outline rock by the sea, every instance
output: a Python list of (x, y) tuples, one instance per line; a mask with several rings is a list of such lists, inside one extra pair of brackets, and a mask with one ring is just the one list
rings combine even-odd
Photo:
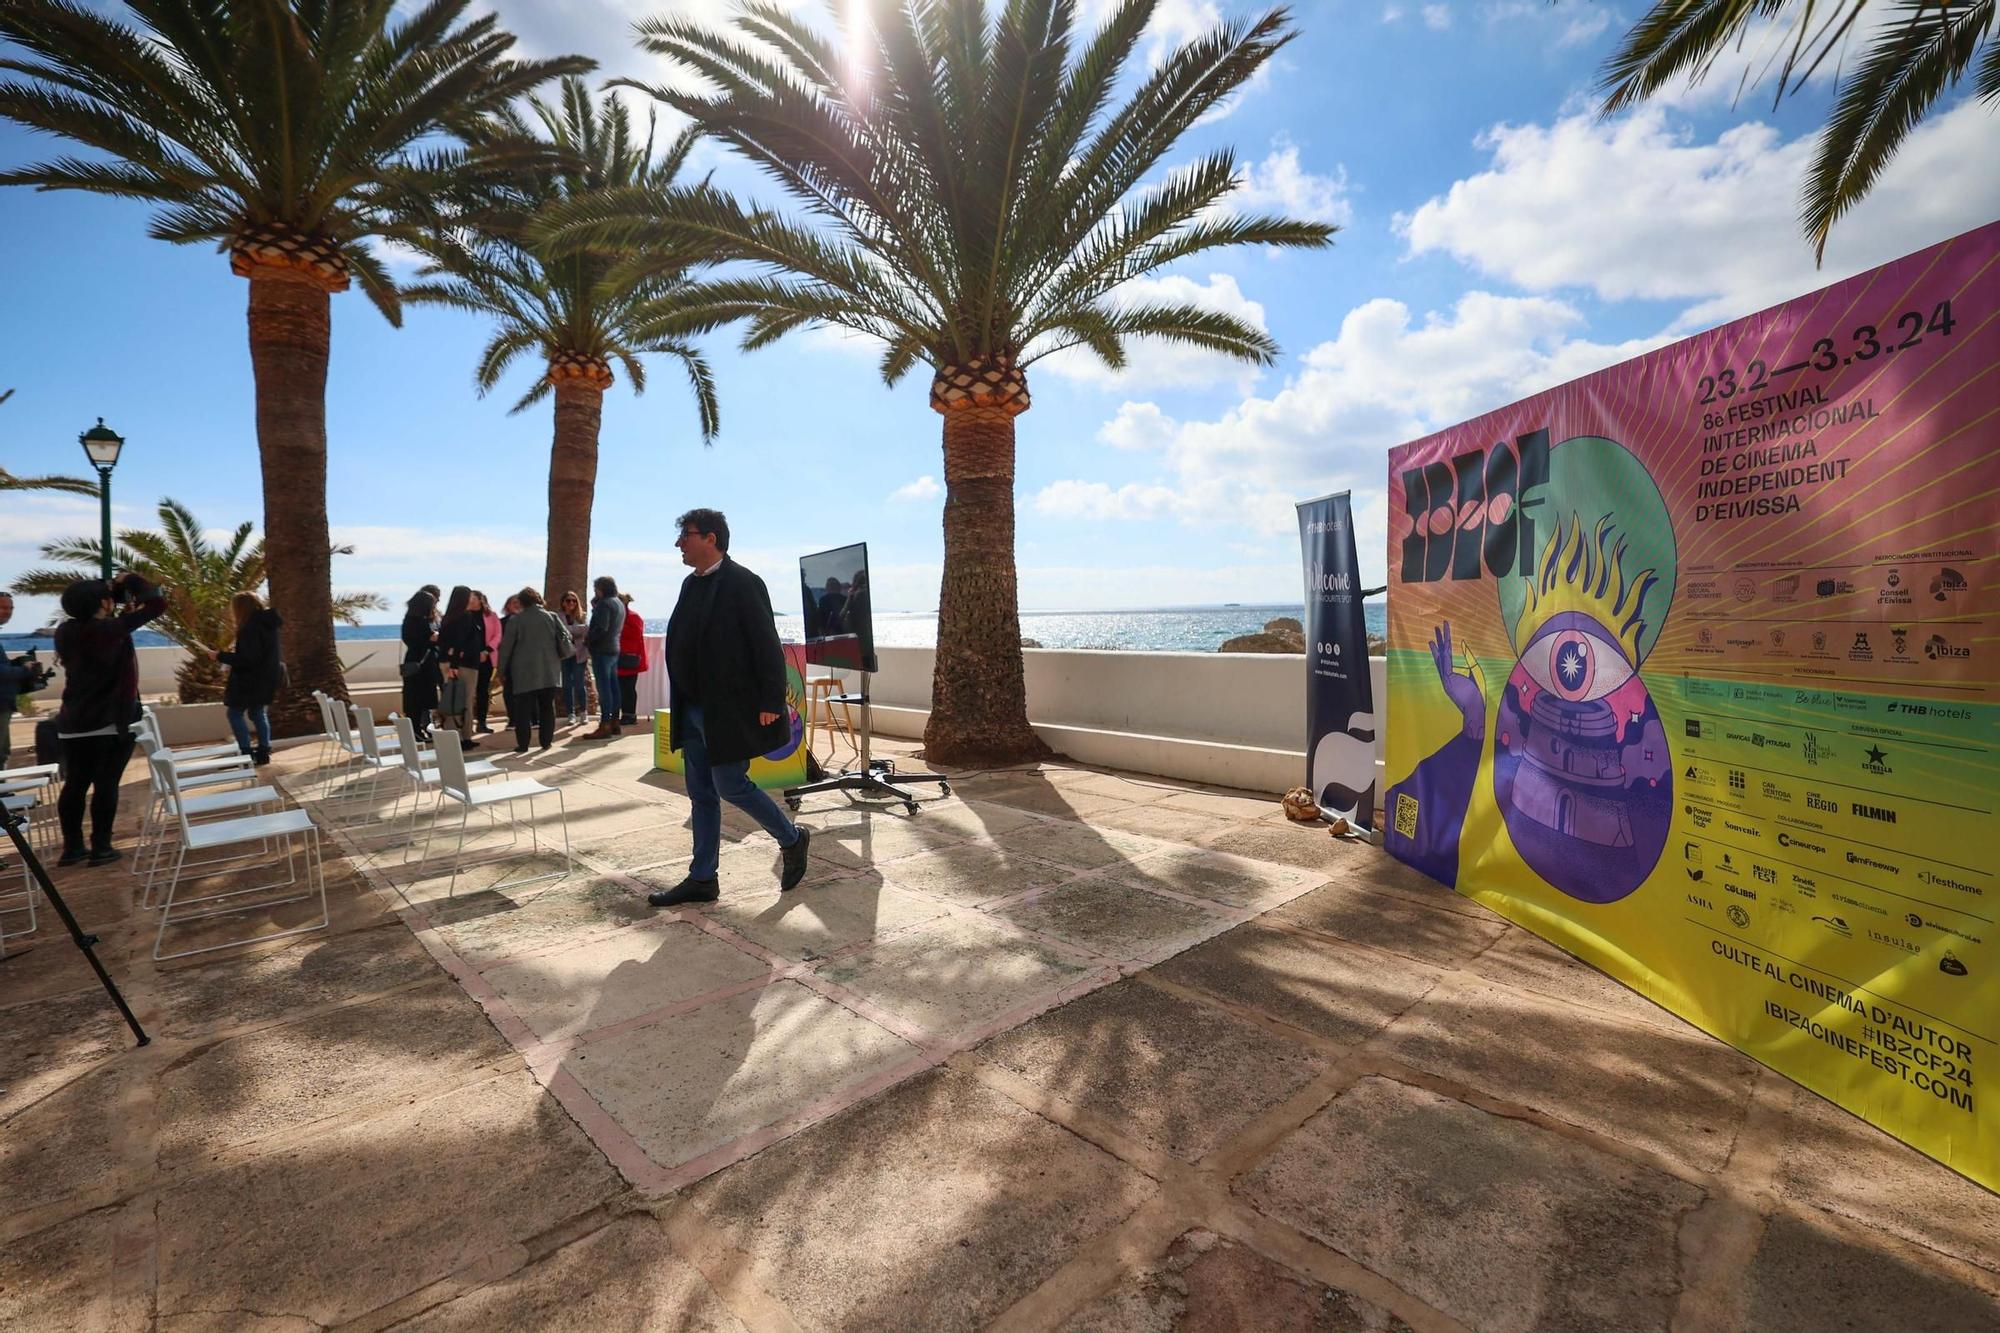
[(1302, 623), (1295, 618), (1278, 618), (1268, 622), (1262, 632), (1234, 637), (1223, 642), (1218, 650), (1224, 652), (1244, 652), (1284, 654), (1303, 653), (1305, 649)]
[(1024, 649), (1039, 649), (1043, 647), (1041, 643), (1033, 638), (1023, 637), (1019, 645)]

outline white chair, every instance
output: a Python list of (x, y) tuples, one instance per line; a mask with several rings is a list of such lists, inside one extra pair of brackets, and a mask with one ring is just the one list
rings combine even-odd
[[(157, 755), (148, 762), (160, 772), (170, 794), (180, 837), (161, 903), (153, 958), (163, 961), (325, 929), (330, 923), (318, 829), (305, 811), (294, 809), (201, 823), (190, 821), (187, 801), (170, 759)], [(282, 841), (285, 879), (191, 898), (179, 897), (180, 883), (190, 854), (253, 844), (265, 845)], [(311, 898), (316, 892), (320, 903), (319, 921), (266, 934), (169, 953), (162, 952), (170, 926), (233, 912), (259, 910)], [(231, 900), (294, 887), (301, 892), (239, 904)], [(301, 882), (297, 839), (304, 842), (305, 879)]]
[(468, 817), (474, 809), (490, 810), (506, 806), (518, 841), (519, 821), (512, 816), (515, 802), (528, 802), (531, 851), (540, 851), (534, 803), (539, 798), (554, 796), (563, 838), (563, 870), (488, 886), (492, 891), (569, 875), (572, 866), (563, 793), (532, 778), (518, 778), (473, 788), (456, 732), (441, 729), (433, 733), (439, 776), (439, 803), (425, 840), (423, 862), (428, 862), (439, 819), (447, 801), (456, 802), (460, 808), (458, 839), (447, 897), (455, 896), (455, 883), (463, 853)]
[[(342, 702), (315, 689), (312, 694), (321, 711), (323, 729), (317, 767), (325, 768), (336, 758), (345, 761), (360, 754), (353, 729), (345, 725), (345, 711)], [(379, 726), (374, 729), (377, 737), (386, 738), (394, 736), (393, 727)]]
[[(32, 798), (24, 809), (28, 816), (27, 834), (32, 848), (40, 852), (53, 852), (59, 844), (58, 825), (55, 816), (56, 790), (60, 777), (60, 765), (48, 764), (0, 771), (0, 798), (15, 797)], [(4, 855), (8, 842), (0, 837), (0, 855)]]
[(209, 744), (175, 747), (166, 747), (156, 714), (149, 705), (142, 709), (141, 716), (135, 727), (135, 732), (143, 730), (150, 733), (159, 748), (166, 750), (182, 763), (217, 758), (233, 758), (243, 755), (236, 743)]
[[(153, 892), (169, 841), (175, 836), (183, 813), (191, 822), (269, 812), (283, 807), (283, 797), (275, 787), (263, 785), (182, 795), (166, 784), (162, 771), (149, 762), (149, 775), (161, 790), (162, 820), (151, 840), (143, 839), (134, 861), (135, 871), (142, 874), (144, 882), (139, 904), (142, 909), (154, 906)], [(186, 862), (185, 869), (210, 869), (227, 863), (270, 854), (268, 841), (256, 850)]]
[[(34, 936), (38, 928), (36, 910), (39, 887), (30, 873), (26, 859), (21, 859), (21, 888), (0, 890), (0, 957), (6, 957), (6, 939)], [(0, 796), (0, 817), (22, 815), (28, 818), (28, 828), (24, 831), (33, 851), (34, 831), (33, 812), (45, 803), (33, 792)], [(13, 849), (12, 839), (0, 830), (0, 850), (9, 851)], [(9, 928), (8, 917), (25, 914), (26, 924)]]
[[(421, 811), (421, 797), (441, 781), (439, 768), (425, 766), (427, 762), (435, 762), (436, 751), (420, 749), (413, 726), (409, 719), (392, 714), (400, 744), (399, 752), (405, 778), (414, 797), (410, 831), (414, 842), (415, 822)], [(493, 761), (483, 759), (464, 763), (465, 774), (468, 780), (479, 780), (502, 775), (506, 772)]]
[[(159, 745), (157, 731), (141, 726), (134, 729), (135, 738), (146, 762), (151, 791), (147, 808), (142, 817), (140, 847), (165, 834), (166, 806), (169, 790), (154, 763), (156, 758), (165, 762), (175, 775), (183, 792), (207, 792), (257, 783), (251, 756), (238, 753), (228, 757), (191, 758), (183, 760)], [(135, 875), (141, 873), (140, 856), (128, 860), (128, 870)]]

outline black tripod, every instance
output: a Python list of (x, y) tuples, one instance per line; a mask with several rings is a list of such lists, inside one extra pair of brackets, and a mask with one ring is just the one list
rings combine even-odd
[(4, 826), (16, 849), (34, 879), (67, 928), (73, 941), (87, 959), (107, 993), (134, 1034), (139, 1046), (150, 1044), (150, 1039), (141, 1026), (122, 995), (94, 952), (99, 937), (84, 932), (53, 884), (42, 864), (32, 851), (24, 835), (25, 817), (19, 813), (0, 810), (0, 824)]
[(919, 806), (901, 786), (930, 783), (939, 784), (943, 795), (950, 796), (947, 776), (931, 773), (896, 773), (892, 761), (871, 758), (872, 715), (864, 671), (861, 693), (831, 696), (823, 702), (829, 708), (835, 704), (846, 706), (859, 705), (861, 709), (858, 767), (845, 768), (838, 774), (785, 791), (784, 796), (789, 809), (797, 811), (803, 796), (826, 791), (844, 790), (903, 801), (909, 814), (915, 814)]

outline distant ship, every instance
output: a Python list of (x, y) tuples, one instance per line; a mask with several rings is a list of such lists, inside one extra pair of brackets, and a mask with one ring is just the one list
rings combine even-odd
[(1224, 603), (1224, 608), (1227, 609), (1239, 608), (1243, 604), (1232, 602)]

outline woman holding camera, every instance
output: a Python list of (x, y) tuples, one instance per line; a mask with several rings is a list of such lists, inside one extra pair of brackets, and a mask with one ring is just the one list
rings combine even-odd
[[(81, 580), (71, 585), (59, 599), (68, 618), (55, 631), (55, 652), (66, 674), (57, 730), (64, 746), (65, 780), (57, 803), (64, 844), (59, 867), (87, 860), (93, 866), (116, 860), (120, 854), (112, 845), (121, 778), (135, 742), (131, 729), (139, 714), (139, 673), (132, 633), (166, 611), (166, 597), (138, 574), (126, 571), (111, 581)], [(91, 818), (90, 841), (84, 842), (84, 814), (87, 802)]]
[(282, 619), (253, 593), (239, 591), (231, 600), (231, 612), (237, 635), (233, 649), (214, 652), (215, 660), (231, 668), (224, 694), (226, 716), (241, 753), (252, 756), (255, 766), (269, 764), (271, 757), (271, 732), (267, 709), (279, 689), (283, 668), (280, 638)]

